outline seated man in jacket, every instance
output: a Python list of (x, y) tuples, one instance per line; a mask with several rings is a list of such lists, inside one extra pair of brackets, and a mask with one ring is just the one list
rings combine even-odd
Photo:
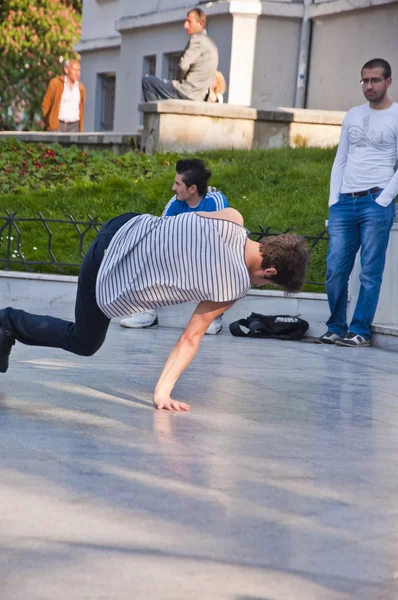
[(184, 27), (190, 38), (179, 63), (179, 73), (178, 80), (171, 80), (161, 79), (152, 75), (146, 75), (142, 80), (142, 88), (145, 101), (151, 101), (161, 99), (188, 99), (196, 101), (203, 101), (212, 85), (213, 77), (218, 67), (218, 50), (212, 39), (207, 35), (206, 26), (206, 16), (203, 10), (196, 8), (188, 12)]

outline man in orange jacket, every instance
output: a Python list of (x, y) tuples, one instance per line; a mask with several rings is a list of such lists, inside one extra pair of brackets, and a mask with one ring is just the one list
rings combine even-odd
[(42, 104), (43, 119), (46, 131), (75, 132), (82, 132), (84, 119), (84, 104), (86, 96), (86, 92), (84, 86), (79, 82), (80, 74), (80, 63), (76, 60), (66, 60), (64, 67), (65, 75), (53, 78), (50, 82)]

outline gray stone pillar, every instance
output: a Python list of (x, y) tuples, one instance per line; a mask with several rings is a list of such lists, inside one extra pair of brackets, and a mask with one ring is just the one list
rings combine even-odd
[(253, 77), (258, 14), (233, 14), (231, 54), (229, 80), (228, 103), (233, 104), (251, 106), (252, 100)]

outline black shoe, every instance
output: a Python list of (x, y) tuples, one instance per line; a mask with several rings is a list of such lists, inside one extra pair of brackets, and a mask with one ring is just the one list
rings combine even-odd
[(334, 344), (338, 344), (340, 340), (341, 341), (344, 339), (340, 336), (329, 331), (327, 331), (327, 332), (318, 338), (314, 340), (315, 343), (322, 344), (327, 344), (329, 345)]
[(340, 346), (353, 347), (371, 347), (371, 341), (369, 338), (365, 338), (350, 331), (345, 337), (345, 338), (341, 340), (336, 342), (336, 345)]
[(12, 347), (15, 343), (15, 339), (2, 328), (0, 326), (0, 373), (4, 373), (8, 370), (9, 362), (9, 356), (11, 352)]

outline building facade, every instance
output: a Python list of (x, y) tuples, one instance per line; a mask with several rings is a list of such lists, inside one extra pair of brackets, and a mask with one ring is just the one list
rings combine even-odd
[[(138, 105), (142, 100), (141, 77), (148, 73), (167, 78), (175, 78), (178, 60), (188, 40), (183, 24), (188, 9), (198, 5), (206, 12), (208, 20), (207, 30), (219, 48), (219, 68), (224, 74), (227, 84), (226, 100), (230, 103), (260, 108), (301, 107), (316, 109), (345, 110), (364, 101), (360, 86), (360, 66), (372, 57), (383, 57), (391, 63), (394, 75), (398, 78), (398, 0), (271, 0), (223, 0), (192, 3), (186, 0), (84, 0), (81, 41), (76, 47), (82, 59), (82, 80), (87, 90), (85, 130), (134, 133), (141, 127)], [(392, 98), (398, 100), (398, 84), (392, 83)]]

